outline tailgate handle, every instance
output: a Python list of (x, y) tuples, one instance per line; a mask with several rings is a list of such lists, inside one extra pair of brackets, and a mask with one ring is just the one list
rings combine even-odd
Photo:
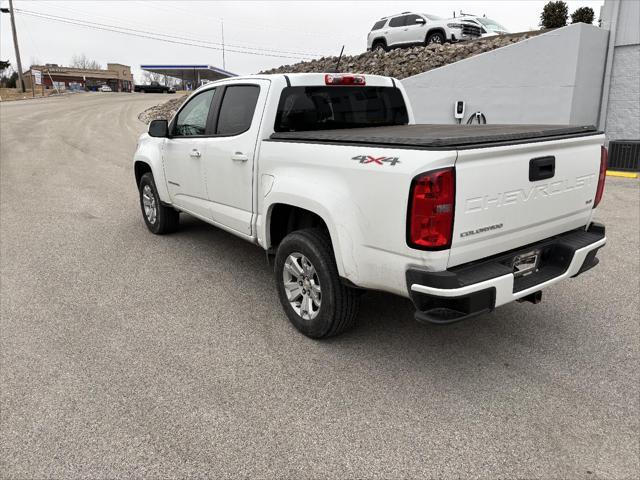
[(531, 159), (529, 163), (529, 181), (535, 181), (547, 179), (552, 178), (555, 174), (555, 156), (546, 156)]

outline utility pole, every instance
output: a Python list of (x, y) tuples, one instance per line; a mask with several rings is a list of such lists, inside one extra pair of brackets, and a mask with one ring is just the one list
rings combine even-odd
[[(14, 16), (14, 12), (12, 0), (9, 0), (9, 7), (8, 13), (10, 13), (10, 18), (12, 29), (13, 39), (15, 51), (19, 81), (20, 87), (20, 91), (24, 93), (25, 91), (25, 85), (22, 72), (22, 68), (21, 61), (18, 44), (15, 22)], [(7, 13), (7, 9), (3, 7), (0, 11), (3, 13)]]
[(223, 19), (221, 19), (221, 23), (222, 41), (222, 49), (223, 65), (223, 69), (226, 70), (225, 51), (224, 32), (224, 23)]

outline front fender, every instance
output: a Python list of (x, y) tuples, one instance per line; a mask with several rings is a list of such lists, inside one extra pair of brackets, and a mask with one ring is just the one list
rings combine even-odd
[(152, 172), (160, 200), (164, 203), (170, 204), (171, 202), (165, 178), (163, 164), (163, 150), (165, 139), (151, 137), (145, 133), (139, 138), (137, 150), (134, 155), (134, 172), (137, 171), (135, 167), (137, 163), (142, 163), (148, 165)]

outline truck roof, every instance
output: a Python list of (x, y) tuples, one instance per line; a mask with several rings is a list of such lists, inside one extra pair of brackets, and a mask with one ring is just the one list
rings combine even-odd
[[(270, 80), (275, 78), (288, 80), (289, 86), (316, 86), (325, 85), (325, 75), (330, 74), (336, 74), (333, 72), (323, 72), (321, 73), (294, 73), (262, 74), (239, 76), (223, 79), (208, 83), (198, 88), (203, 88), (217, 84), (221, 82), (237, 82), (255, 79), (263, 79)], [(349, 72), (340, 72), (340, 74), (349, 75), (360, 75), (365, 77), (366, 86), (395, 86), (398, 80), (391, 77), (378, 75), (364, 74)]]

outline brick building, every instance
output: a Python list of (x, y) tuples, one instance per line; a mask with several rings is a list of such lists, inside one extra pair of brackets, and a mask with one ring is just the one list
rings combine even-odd
[(24, 78), (27, 90), (31, 89), (32, 81), (32, 70), (41, 72), (41, 80), (45, 88), (72, 89), (83, 89), (96, 90), (103, 85), (108, 85), (115, 92), (131, 92), (133, 89), (133, 77), (130, 66), (114, 63), (107, 63), (107, 70), (99, 69), (87, 69), (59, 66), (55, 64), (37, 65), (32, 65), (30, 69), (24, 74)]

